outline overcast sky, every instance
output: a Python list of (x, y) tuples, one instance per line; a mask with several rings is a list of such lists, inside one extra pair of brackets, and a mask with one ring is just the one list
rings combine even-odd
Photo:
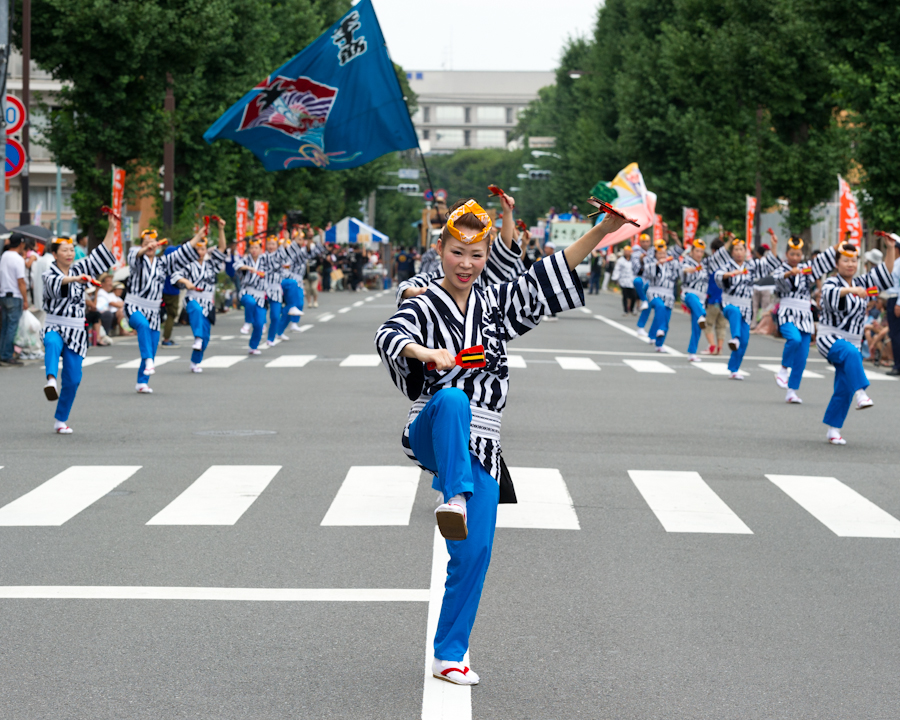
[(563, 46), (569, 36), (590, 35), (600, 0), (405, 0), (372, 0), (393, 60), (408, 70), (552, 70), (557, 67)]

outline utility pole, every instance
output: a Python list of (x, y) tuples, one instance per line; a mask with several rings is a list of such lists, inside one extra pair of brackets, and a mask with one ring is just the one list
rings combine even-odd
[(174, 225), (174, 170), (175, 160), (174, 137), (174, 122), (175, 102), (173, 85), (174, 81), (171, 73), (167, 73), (167, 85), (164, 105), (164, 109), (167, 120), (167, 138), (164, 144), (163, 210), (163, 225), (168, 230)]
[[(5, 100), (6, 94), (9, 48), (9, 0), (0, 0), (0, 129), (6, 130), (6, 105)], [(2, 163), (3, 169), (3, 176), (0, 180), (0, 221), (5, 227), (6, 219), (6, 187), (5, 172), (6, 138), (4, 131), (0, 136), (0, 140), (3, 144)]]
[(22, 56), (23, 78), (23, 94), (22, 101), (25, 111), (26, 121), (22, 128), (22, 143), (25, 153), (25, 165), (20, 177), (22, 196), (22, 207), (20, 215), (20, 225), (30, 224), (31, 220), (29, 190), (29, 170), (30, 158), (29, 153), (30, 97), (31, 21), (31, 0), (22, 0)]

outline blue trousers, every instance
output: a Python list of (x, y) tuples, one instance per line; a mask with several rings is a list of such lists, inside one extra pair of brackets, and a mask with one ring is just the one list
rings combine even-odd
[(282, 314), (282, 303), (273, 301), (270, 298), (269, 303), (269, 320), (267, 338), (270, 342), (275, 340), (280, 323)]
[(257, 349), (261, 340), (266, 318), (265, 308), (257, 303), (257, 299), (246, 293), (242, 298), (242, 302), (245, 310), (245, 318), (249, 317), (249, 321), (252, 325), (252, 331), (249, 343), (250, 348)]
[[(665, 303), (662, 299), (657, 297), (652, 299), (649, 304), (654, 313), (654, 319), (650, 327), (649, 336), (657, 347), (662, 347), (668, 332), (672, 309), (666, 307)], [(663, 337), (657, 337), (657, 333), (660, 329), (664, 332)]]
[[(642, 277), (634, 277), (634, 287), (637, 292), (639, 298), (642, 302), (647, 300), (647, 294), (646, 292), (648, 284)], [(637, 327), (641, 328), (645, 328), (650, 312), (649, 306), (647, 310), (642, 310), (637, 323)]]
[[(68, 420), (75, 397), (82, 378), (82, 366), (83, 358), (67, 346), (59, 333), (55, 331), (47, 331), (44, 336), (45, 358), (45, 374), (57, 378), (60, 390), (55, 416), (56, 421), (64, 422)], [(59, 366), (60, 356), (63, 360), (62, 378), (59, 378)]]
[(683, 301), (690, 311), (691, 315), (692, 327), (691, 336), (687, 352), (690, 354), (696, 354), (700, 338), (702, 332), (699, 325), (699, 319), (706, 316), (705, 309), (698, 296), (693, 293), (684, 293), (683, 297)]
[(210, 339), (211, 324), (208, 318), (204, 316), (201, 305), (197, 301), (192, 299), (187, 301), (186, 310), (194, 338), (202, 338), (202, 350), (192, 350), (191, 362), (198, 364), (202, 362), (203, 356)]
[(409, 428), (410, 444), (420, 463), (436, 474), (432, 486), (441, 492), (445, 500), (461, 493), (467, 493), (467, 515), (468, 537), (463, 541), (446, 541), (449, 557), (443, 601), (434, 642), (435, 657), (442, 660), (461, 662), (469, 646), (469, 638), (476, 616), (486, 574), (490, 561), (495, 528), (499, 493), (498, 483), (469, 451), (471, 412), (468, 396), (459, 388), (444, 388), (431, 399)]
[(144, 372), (145, 363), (147, 359), (154, 359), (157, 351), (160, 335), (160, 331), (151, 329), (148, 321), (141, 311), (133, 312), (129, 317), (129, 324), (132, 329), (136, 330), (138, 338), (138, 343), (141, 357), (141, 361), (137, 375), (137, 382), (141, 384), (145, 384), (149, 382), (149, 377)]
[(284, 333), (288, 325), (296, 316), (292, 316), (288, 314), (287, 310), (295, 307), (302, 312), (304, 308), (304, 293), (302, 288), (293, 278), (286, 278), (281, 284), (284, 295), (284, 306), (277, 332), (278, 336)]
[(856, 391), (869, 387), (869, 382), (864, 370), (861, 353), (854, 345), (843, 339), (836, 340), (828, 354), (827, 359), (835, 368), (835, 378), (833, 395), (826, 409), (823, 421), (826, 425), (837, 428), (842, 428)]
[(732, 351), (728, 365), (729, 372), (737, 372), (740, 368), (745, 353), (749, 342), (750, 329), (749, 324), (743, 317), (740, 308), (734, 305), (725, 305), (722, 312), (730, 327), (731, 337), (740, 339), (740, 348), (736, 351)]
[(789, 322), (780, 326), (780, 332), (786, 341), (782, 358), (782, 366), (791, 369), (788, 385), (790, 389), (797, 390), (800, 386), (803, 372), (807, 362), (811, 337), (810, 333), (801, 332), (793, 323)]

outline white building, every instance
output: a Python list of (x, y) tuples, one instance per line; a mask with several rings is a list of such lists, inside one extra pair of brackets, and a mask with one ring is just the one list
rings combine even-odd
[[(29, 172), (29, 209), (32, 214), (32, 223), (36, 224), (34, 215), (39, 208), (41, 212), (40, 224), (51, 229), (55, 227), (57, 204), (56, 194), (57, 178), (57, 166), (47, 149), (41, 145), (41, 130), (48, 124), (38, 105), (42, 100), (52, 106), (54, 97), (62, 88), (62, 84), (32, 62), (30, 73), (30, 88), (31, 94), (29, 146), (30, 161)], [(61, 231), (67, 234), (76, 232), (76, 221), (70, 203), (74, 188), (74, 176), (71, 170), (60, 167), (62, 191), (61, 218)], [(21, 175), (10, 180), (3, 223), (8, 227), (18, 226), (22, 207)], [(23, 78), (21, 53), (15, 50), (10, 53), (7, 80), (7, 93), (22, 99)], [(21, 132), (12, 136), (21, 141)]]
[(447, 153), (464, 148), (506, 148), (513, 141), (520, 112), (533, 100), (537, 98), (539, 89), (555, 83), (555, 74), (551, 72), (511, 71), (442, 71), (408, 71), (407, 76), (411, 89), (417, 94), (419, 107), (413, 119), (423, 152)]

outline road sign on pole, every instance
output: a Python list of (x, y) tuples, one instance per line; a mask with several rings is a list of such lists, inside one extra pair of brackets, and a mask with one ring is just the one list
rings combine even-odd
[(24, 106), (20, 99), (12, 95), (6, 94), (6, 101), (5, 115), (6, 125), (6, 134), (11, 135), (19, 131), (24, 125), (26, 118), (26, 114)]
[(18, 141), (12, 138), (7, 138), (6, 145), (6, 153), (5, 170), (7, 179), (13, 178), (21, 173), (24, 168), (26, 160), (26, 154), (23, 145)]

